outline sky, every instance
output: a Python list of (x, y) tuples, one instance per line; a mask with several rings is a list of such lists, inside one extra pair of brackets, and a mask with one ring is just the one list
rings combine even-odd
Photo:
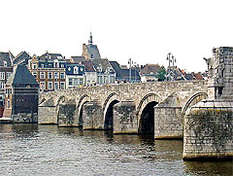
[(26, 51), (31, 55), (35, 54), (40, 55), (47, 51), (55, 53), (60, 53), (67, 57), (81, 55), (82, 51), (82, 44), (88, 42), (90, 31), (93, 35), (93, 41), (98, 47), (102, 58), (107, 58), (110, 60), (115, 60), (125, 66), (130, 58), (138, 64), (159, 64), (168, 67), (167, 55), (170, 51), (175, 57), (177, 66), (188, 71), (204, 71), (207, 67), (202, 57), (212, 57), (212, 48), (223, 46), (233, 46), (233, 13), (231, 0), (134, 0), (19, 0), (0, 0), (0, 17), (1, 21), (0, 32), (0, 51), (11, 51), (15, 56), (21, 51)]

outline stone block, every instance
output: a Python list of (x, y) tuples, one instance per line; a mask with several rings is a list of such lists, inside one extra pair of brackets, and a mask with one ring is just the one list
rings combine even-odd
[(138, 132), (138, 124), (136, 116), (136, 110), (135, 112), (136, 107), (134, 102), (132, 101), (122, 101), (113, 106), (113, 133), (116, 134), (125, 134), (123, 133), (130, 134), (137, 134)]

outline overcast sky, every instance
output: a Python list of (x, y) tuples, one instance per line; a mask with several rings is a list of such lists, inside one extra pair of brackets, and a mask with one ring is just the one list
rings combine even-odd
[(81, 55), (83, 43), (87, 43), (89, 35), (92, 31), (94, 43), (98, 45), (99, 50), (102, 57), (112, 60), (116, 60), (122, 64), (127, 64), (128, 59), (131, 58), (139, 64), (156, 63), (167, 66), (166, 56), (168, 52), (172, 52), (177, 59), (178, 66), (189, 71), (205, 71), (206, 65), (202, 58), (212, 56), (212, 47), (227, 46), (233, 46), (233, 2), (225, 0), (213, 1), (215, 0), (126, 0), (40, 0), (0, 0), (0, 17), (1, 21), (0, 32), (0, 51), (6, 51), (10, 50), (15, 55), (24, 50), (32, 54), (40, 55), (46, 51), (60, 53), (67, 57), (74, 55)]

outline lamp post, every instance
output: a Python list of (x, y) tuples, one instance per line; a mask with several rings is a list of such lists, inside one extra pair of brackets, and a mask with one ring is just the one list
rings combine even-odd
[(169, 78), (168, 77), (170, 76), (171, 70), (171, 63), (174, 68), (176, 62), (176, 58), (175, 57), (170, 51), (167, 55), (166, 61), (167, 59), (168, 61), (167, 76), (166, 75), (167, 79), (168, 82)]
[(129, 81), (131, 84), (131, 76), (132, 62), (133, 62), (131, 58), (128, 60), (129, 68)]
[(132, 63), (134, 64), (134, 82), (136, 82), (136, 76), (137, 64), (136, 62)]

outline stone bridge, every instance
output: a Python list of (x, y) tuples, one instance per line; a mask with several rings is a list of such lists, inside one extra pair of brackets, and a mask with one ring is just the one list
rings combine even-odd
[(187, 109), (198, 102), (208, 97), (207, 90), (207, 81), (177, 81), (173, 82), (157, 82), (149, 83), (127, 84), (109, 85), (66, 90), (43, 93), (40, 94), (39, 107), (39, 124), (56, 124), (60, 126), (82, 126), (83, 129), (96, 129), (107, 130), (111, 129), (116, 134), (123, 133), (146, 134), (153, 134), (155, 138), (182, 138), (183, 134), (183, 118)]

